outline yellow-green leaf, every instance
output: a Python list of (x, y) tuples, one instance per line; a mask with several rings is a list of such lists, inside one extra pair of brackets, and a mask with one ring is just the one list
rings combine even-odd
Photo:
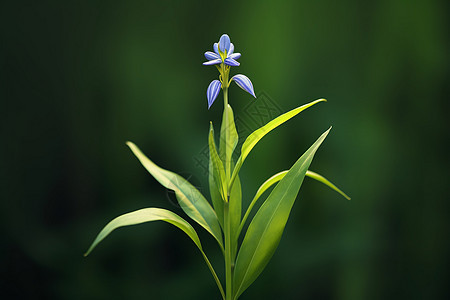
[(219, 222), (213, 209), (209, 203), (199, 191), (185, 179), (177, 174), (161, 168), (155, 164), (141, 152), (137, 146), (131, 142), (127, 142), (127, 144), (142, 164), (147, 170), (160, 184), (169, 189), (174, 191), (180, 206), (186, 214), (214, 236), (223, 251), (223, 245), (222, 234)]
[(234, 117), (233, 111), (230, 105), (228, 105), (224, 110), (222, 122), (220, 135), (219, 152), (220, 157), (224, 163), (225, 167), (225, 171), (228, 180), (230, 178), (232, 159), (232, 155), (235, 149), (238, 142), (238, 134), (235, 126)]
[(250, 152), (259, 141), (269, 132), (277, 127), (295, 116), (304, 110), (320, 102), (327, 101), (324, 99), (319, 99), (314, 101), (294, 109), (288, 112), (281, 115), (255, 131), (249, 135), (243, 144), (241, 150), (241, 154), (232, 173), (231, 180), (229, 185), (229, 189), (231, 189), (235, 178), (240, 170), (243, 163)]
[(139, 224), (154, 221), (164, 221), (177, 227), (187, 234), (196, 245), (201, 252), (215, 280), (222, 295), (222, 298), (225, 299), (224, 291), (215, 271), (203, 250), (201, 243), (197, 234), (193, 227), (185, 220), (173, 212), (159, 208), (146, 208), (124, 214), (110, 221), (101, 231), (85, 254), (85, 256), (89, 255), (96, 246), (114, 230), (121, 227)]
[(315, 153), (329, 132), (331, 128), (324, 132), (319, 138), (296, 162), (289, 171), (273, 190), (254, 217), (248, 228), (237, 257), (234, 272), (234, 283), (233, 287), (235, 300), (259, 276), (273, 255), (279, 243), (287, 221), (301, 185)]
[(209, 146), (210, 158), (212, 162), (212, 172), (214, 181), (223, 201), (228, 201), (227, 196), (228, 191), (227, 190), (227, 181), (224, 166), (218, 154), (214, 139), (214, 131), (213, 126), (211, 121), (210, 125), (209, 140)]

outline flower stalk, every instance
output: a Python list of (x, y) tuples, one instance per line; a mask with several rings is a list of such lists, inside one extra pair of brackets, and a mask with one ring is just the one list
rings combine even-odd
[(229, 201), (224, 203), (224, 224), (225, 246), (225, 268), (226, 284), (225, 282), (226, 288), (226, 300), (232, 300), (232, 272), (233, 274), (232, 262), (234, 259), (232, 256), (231, 233), (230, 220)]

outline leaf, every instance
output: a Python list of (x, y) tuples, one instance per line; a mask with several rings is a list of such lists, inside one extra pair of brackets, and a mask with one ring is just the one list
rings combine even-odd
[[(288, 172), (288, 170), (285, 170), (274, 175), (265, 181), (260, 187), (257, 191), (248, 208), (243, 218), (238, 231), (238, 237), (243, 227), (250, 213), (257, 201), (264, 192), (274, 184), (281, 180)], [(306, 172), (306, 176), (316, 180), (326, 185), (332, 189), (336, 191), (348, 200), (351, 200), (351, 198), (347, 196), (344, 192), (335, 186), (335, 185), (319, 174), (309, 170)]]
[(273, 255), (279, 243), (291, 210), (296, 198), (301, 185), (311, 162), (316, 151), (329, 132), (331, 128), (324, 132), (319, 138), (296, 162), (289, 171), (273, 190), (254, 217), (248, 228), (237, 257), (234, 276), (234, 294), (236, 299), (246, 288), (250, 286), (263, 270)]
[(200, 249), (202, 249), (200, 241), (197, 234), (192, 226), (186, 221), (171, 211), (159, 208), (146, 208), (118, 216), (107, 224), (98, 235), (86, 253), (85, 256), (89, 255), (96, 246), (114, 230), (121, 227), (139, 224), (152, 221), (158, 221), (158, 220), (167, 222), (177, 227), (186, 233)]
[(84, 256), (89, 255), (96, 246), (114, 230), (121, 227), (139, 224), (154, 221), (165, 221), (177, 227), (187, 234), (196, 245), (201, 252), (221, 292), (223, 299), (225, 298), (222, 286), (212, 266), (202, 248), (201, 243), (197, 234), (193, 227), (186, 221), (173, 212), (159, 208), (145, 208), (122, 215), (114, 219), (107, 224), (98, 235)]
[(186, 214), (212, 234), (219, 244), (223, 251), (223, 240), (220, 225), (216, 215), (212, 207), (200, 192), (186, 180), (182, 177), (174, 173), (161, 168), (155, 164), (143, 154), (137, 146), (131, 142), (127, 142), (127, 144), (141, 163), (156, 180), (166, 188), (174, 191), (180, 206)]
[(277, 127), (295, 116), (304, 110), (320, 102), (327, 101), (324, 99), (319, 99), (294, 109), (288, 112), (281, 115), (255, 131), (249, 135), (243, 144), (241, 150), (241, 154), (237, 162), (232, 174), (229, 186), (229, 189), (231, 189), (234, 182), (235, 178), (239, 172), (242, 165), (246, 158), (250, 152), (259, 141), (269, 132)]
[(238, 134), (235, 126), (234, 117), (233, 111), (229, 103), (224, 110), (221, 128), (219, 148), (220, 159), (221, 158), (225, 165), (225, 172), (227, 176), (229, 180), (231, 171), (232, 155), (237, 145), (238, 141)]
[[(229, 179), (231, 171), (234, 167), (234, 162), (232, 156), (238, 142), (238, 135), (235, 124), (233, 111), (230, 105), (228, 104), (223, 114), (221, 129), (219, 153), (220, 157), (225, 164), (226, 178)], [(237, 248), (237, 229), (239, 228), (241, 220), (241, 209), (242, 197), (241, 186), (239, 178), (237, 176), (236, 182), (230, 192), (229, 206), (230, 222), (232, 256), (234, 261), (236, 256)], [(228, 143), (227, 140), (227, 135), (228, 137)]]
[(227, 190), (227, 181), (223, 164), (218, 155), (215, 144), (214, 139), (214, 131), (213, 126), (211, 121), (210, 125), (209, 140), (209, 146), (210, 156), (212, 163), (212, 172), (214, 181), (217, 188), (219, 192), (222, 197), (223, 201), (228, 201), (227, 196), (228, 191)]
[(240, 180), (238, 175), (236, 181), (231, 191), (229, 203), (230, 223), (230, 227), (232, 243), (231, 247), (232, 251), (233, 262), (236, 257), (238, 243), (238, 229), (240, 225), (241, 221), (242, 214), (241, 210), (242, 204), (242, 196), (241, 185)]
[(326, 185), (340, 194), (348, 200), (351, 200), (351, 198), (338, 188), (332, 183), (324, 177), (323, 176), (312, 171), (309, 171), (309, 169), (305, 175), (320, 182)]
[(237, 235), (239, 236), (246, 221), (249, 215), (260, 196), (269, 188), (274, 184), (282, 179), (288, 171), (283, 171), (274, 175), (265, 181), (260, 187), (257, 191), (248, 208), (245, 214), (239, 227)]
[(211, 155), (210, 154), (209, 163), (209, 172), (208, 177), (211, 200), (216, 214), (221, 227), (223, 228), (224, 222), (224, 207), (223, 209), (224, 202), (217, 186), (214, 179), (215, 174)]

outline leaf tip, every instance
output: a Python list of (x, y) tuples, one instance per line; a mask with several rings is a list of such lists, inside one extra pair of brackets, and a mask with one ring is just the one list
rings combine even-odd
[(94, 249), (90, 248), (83, 254), (83, 257), (87, 257), (92, 251)]

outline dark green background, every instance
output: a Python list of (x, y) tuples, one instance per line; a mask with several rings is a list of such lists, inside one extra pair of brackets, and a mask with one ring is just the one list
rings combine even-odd
[[(217, 78), (216, 68), (202, 66), (203, 54), (226, 32), (242, 54), (240, 67), (232, 70), (250, 76), (258, 95), (264, 94), (285, 111), (321, 97), (329, 99), (269, 134), (256, 148), (241, 170), (246, 204), (264, 179), (290, 166), (330, 124), (334, 127), (310, 166), (336, 183), (353, 197), (349, 202), (318, 183), (306, 179), (277, 252), (261, 277), (243, 294), (242, 299), (449, 299), (449, 139), (449, 35), (448, 0), (402, 1), (391, 0), (373, 1), (344, 0), (340, 1), (168, 1), (155, 2), (145, 1), (4, 1), (0, 4), (1, 194), (1, 293), (3, 299), (220, 299), (215, 284), (193, 243), (174, 227), (160, 222), (116, 231), (87, 258), (81, 257), (100, 229), (114, 216), (148, 206), (166, 207), (184, 215), (173, 203), (173, 197), (148, 175), (123, 142), (132, 140), (159, 165), (186, 176), (206, 194), (208, 185), (196, 160), (205, 148), (210, 119), (218, 127), (221, 116), (221, 99), (208, 112), (205, 92), (210, 81)], [(243, 115), (252, 98), (234, 85), (229, 94), (236, 116)], [(203, 229), (196, 227), (214, 264), (222, 274), (220, 251)]]

